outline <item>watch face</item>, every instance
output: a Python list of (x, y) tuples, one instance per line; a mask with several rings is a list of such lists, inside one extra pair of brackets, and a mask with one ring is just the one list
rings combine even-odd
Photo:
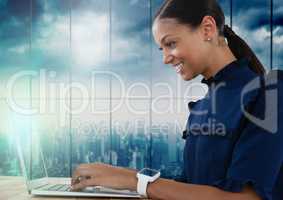
[(159, 173), (159, 171), (146, 168), (144, 169), (139, 172), (139, 173), (144, 175), (152, 177)]

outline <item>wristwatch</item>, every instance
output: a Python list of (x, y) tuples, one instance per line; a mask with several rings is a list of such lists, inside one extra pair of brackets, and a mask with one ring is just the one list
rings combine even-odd
[(144, 168), (138, 172), (136, 176), (138, 179), (137, 188), (137, 192), (142, 196), (147, 197), (147, 187), (148, 183), (151, 183), (157, 180), (160, 176), (160, 171), (154, 170), (155, 169)]

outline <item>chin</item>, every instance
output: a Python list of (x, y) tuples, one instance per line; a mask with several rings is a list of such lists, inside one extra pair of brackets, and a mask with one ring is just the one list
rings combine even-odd
[(182, 74), (181, 76), (184, 81), (189, 81), (193, 79), (195, 77), (190, 74)]

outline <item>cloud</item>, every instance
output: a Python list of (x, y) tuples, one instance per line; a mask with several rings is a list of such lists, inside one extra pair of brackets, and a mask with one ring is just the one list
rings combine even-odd
[[(148, 5), (146, 0), (132, 0), (127, 4), (122, 4), (117, 1), (112, 1), (112, 33), (113, 61), (114, 65), (131, 67), (142, 66), (144, 67), (149, 65), (151, 32)], [(81, 0), (72, 2), (72, 48), (74, 61), (79, 65), (90, 66), (106, 64), (109, 56), (109, 1), (97, 1)], [(44, 57), (51, 62), (64, 58), (68, 53), (70, 34), (69, 29), (70, 15), (70, 0), (61, 0), (59, 1), (33, 1), (33, 14), (32, 18), (33, 22), (32, 45), (36, 55)], [(265, 63), (268, 63), (267, 45), (270, 38), (269, 29), (269, 5), (265, 2), (254, 0), (243, 3), (242, 1), (233, 1), (234, 21), (235, 28), (249, 43)], [(30, 0), (2, 0), (0, 3), (0, 27), (1, 49), (7, 49), (11, 52), (19, 53), (23, 52), (23, 47), (27, 45), (29, 40), (29, 30)], [(274, 26), (275, 24), (274, 41), (277, 45), (282, 43), (282, 36), (283, 6), (275, 3), (274, 8)], [(226, 12), (229, 16), (229, 2), (222, 0), (220, 2)], [(162, 5), (163, 0), (153, 1), (153, 12)]]
[[(107, 13), (102, 14), (98, 14), (94, 12), (81, 12), (77, 11), (73, 16), (72, 21), (72, 44), (72, 61), (76, 66), (87, 67), (90, 69), (96, 66), (103, 66), (108, 65), (109, 58), (109, 19)], [(115, 67), (124, 66), (130, 67), (133, 66), (137, 67), (137, 65), (148, 66), (148, 59), (150, 59), (150, 35), (149, 28), (143, 20), (138, 24), (133, 23), (127, 19), (123, 19), (116, 22), (120, 24), (117, 29), (113, 28), (112, 37), (112, 63)], [(43, 14), (38, 22), (38, 25), (42, 25), (36, 28), (36, 34), (33, 38), (33, 46), (36, 51), (44, 52), (44, 57), (57, 57), (62, 55), (66, 50), (68, 42), (68, 34), (69, 28), (67, 17), (68, 16), (56, 16), (47, 14)]]
[[(30, 36), (29, 34), (30, 30), (30, 22), (31, 16), (30, 18), (31, 13), (30, 8), (30, 0), (1, 0), (0, 7), (0, 41), (1, 45), (0, 50), (4, 52), (8, 50), (8, 51), (13, 52), (22, 52), (20, 51), (13, 51), (17, 49), (22, 49), (22, 46), (26, 46), (28, 44)], [(40, 10), (37, 3), (34, 3), (34, 8)], [(5, 59), (9, 60), (9, 58), (3, 58)], [(36, 18), (36, 15), (33, 17)]]
[(270, 5), (269, 6), (269, 1), (260, 1), (256, 0), (242, 1), (233, 0), (233, 9), (234, 13), (242, 13), (248, 11), (252, 9), (260, 9), (265, 8), (265, 10), (268, 10)]
[(109, 53), (109, 31), (109, 21), (107, 15), (98, 15), (92, 12), (88, 12), (76, 17), (74, 24), (72, 26), (72, 50), (73, 54), (72, 54), (74, 61), (77, 65), (86, 66), (99, 66), (107, 64)]
[(278, 27), (280, 26), (276, 27), (273, 31), (273, 33), (274, 37), (278, 37), (283, 36), (283, 27)]
[(274, 43), (277, 44), (282, 44), (283, 46), (283, 28), (279, 27), (277, 27), (274, 31)]
[(274, 67), (277, 68), (281, 68), (283, 71), (283, 28), (281, 27), (276, 27), (274, 30), (274, 39), (273, 37), (274, 45), (273, 49), (274, 61)]
[[(98, 15), (104, 15), (109, 11), (110, 1), (111, 0), (99, 0), (95, 1), (85, 0), (75, 0), (77, 1), (72, 1), (71, 7), (72, 11), (72, 13), (77, 13), (92, 12)], [(69, 0), (64, 0), (67, 1)]]
[(243, 38), (256, 54), (258, 58), (266, 68), (267, 68), (271, 67), (269, 65), (269, 52), (270, 42), (269, 44), (270, 38), (270, 33), (263, 27), (260, 28), (254, 31), (250, 31), (249, 29), (246, 29), (239, 25), (240, 24), (236, 24), (233, 26), (233, 30), (242, 38)]
[[(244, 38), (254, 51), (266, 68), (270, 67), (270, 18), (270, 6), (268, 2), (258, 1), (253, 0), (248, 2), (243, 3), (239, 1), (234, 1), (233, 8), (233, 17), (234, 25), (233, 29), (243, 38)], [(274, 6), (273, 25), (274, 23), (274, 54), (274, 63), (277, 63), (282, 59), (278, 58), (283, 56), (282, 48), (279, 47), (279, 43), (282, 47), (282, 37), (280, 36), (282, 23), (283, 19), (282, 10), (283, 12), (283, 4), (277, 5), (276, 3)]]

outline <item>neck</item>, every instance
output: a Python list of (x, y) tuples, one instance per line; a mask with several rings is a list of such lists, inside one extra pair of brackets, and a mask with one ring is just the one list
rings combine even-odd
[(206, 80), (212, 77), (219, 71), (229, 64), (238, 59), (234, 56), (227, 44), (223, 47), (217, 48), (217, 50), (213, 51), (213, 52), (210, 57), (210, 61), (207, 68), (206, 69), (202, 74)]

